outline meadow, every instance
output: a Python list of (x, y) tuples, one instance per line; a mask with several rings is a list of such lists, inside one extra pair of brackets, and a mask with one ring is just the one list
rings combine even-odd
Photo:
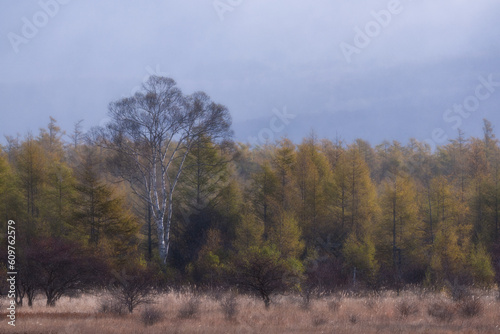
[[(119, 334), (132, 333), (500, 333), (500, 301), (497, 297), (498, 291), (475, 291), (462, 300), (455, 300), (445, 292), (428, 292), (424, 290), (404, 291), (398, 296), (392, 291), (377, 293), (340, 293), (312, 298), (308, 301), (297, 295), (274, 296), (273, 301), (267, 310), (261, 300), (248, 295), (238, 295), (228, 292), (220, 292), (196, 294), (191, 292), (172, 292), (156, 295), (151, 303), (138, 306), (131, 314), (119, 305), (113, 303), (111, 296), (105, 293), (98, 293), (62, 298), (55, 307), (46, 307), (43, 298), (36, 299), (32, 308), (25, 306), (18, 308), (15, 328), (7, 325), (7, 321), (3, 320), (0, 329), (1, 333), (115, 333)], [(2, 299), (2, 310), (6, 308), (6, 301)], [(6, 318), (6, 313), (2, 311), (2, 320)]]

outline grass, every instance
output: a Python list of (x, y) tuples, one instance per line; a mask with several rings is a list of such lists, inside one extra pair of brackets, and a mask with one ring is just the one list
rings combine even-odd
[[(17, 320), (15, 328), (7, 325), (6, 314), (2, 308), (0, 328), (0, 332), (19, 333), (172, 333), (435, 333), (500, 333), (500, 302), (496, 298), (496, 292), (475, 294), (473, 299), (466, 301), (455, 301), (447, 295), (407, 291), (398, 296), (391, 292), (368, 296), (355, 296), (347, 294), (339, 294), (311, 300), (307, 308), (303, 308), (303, 299), (299, 296), (275, 296), (270, 308), (266, 310), (262, 301), (256, 298), (241, 295), (224, 297), (229, 299), (217, 299), (209, 295), (193, 295), (189, 293), (170, 293), (155, 296), (154, 303), (138, 307), (133, 314), (116, 315), (112, 312), (100, 312), (103, 296), (85, 295), (79, 298), (62, 298), (54, 308), (46, 308), (42, 299), (36, 300), (33, 308), (23, 307), (17, 309)], [(237, 308), (236, 313), (227, 314), (231, 307)], [(188, 311), (189, 316), (179, 316)]]

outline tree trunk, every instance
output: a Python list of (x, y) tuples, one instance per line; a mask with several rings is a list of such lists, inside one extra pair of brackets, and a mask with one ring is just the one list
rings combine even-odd
[(150, 262), (152, 258), (152, 235), (151, 216), (151, 208), (148, 204), (148, 213), (147, 217), (148, 231), (148, 256)]
[(55, 307), (56, 305), (56, 298), (54, 293), (48, 292), (47, 294), (46, 292), (47, 299), (46, 306), (49, 307)]
[(36, 292), (34, 288), (32, 287), (28, 288), (28, 289), (26, 294), (28, 298), (28, 306), (31, 307), (33, 306), (33, 302), (35, 298), (35, 292)]
[(15, 302), (17, 306), (23, 306), (23, 300), (25, 293), (25, 291), (22, 287), (18, 286), (17, 282), (16, 281), (15, 292), (16, 290), (15, 297)]
[[(169, 249), (170, 235), (170, 231), (172, 219), (173, 209), (173, 201), (172, 192), (171, 190), (169, 197), (168, 202), (168, 208), (167, 219), (165, 229), (164, 238), (164, 242), (166, 253), (167, 256)], [(164, 264), (166, 264), (166, 255), (165, 258)]]
[(165, 232), (162, 215), (160, 215), (160, 218), (155, 218), (156, 223), (157, 227), (158, 241), (159, 255), (162, 263), (166, 265), (166, 261), (168, 250), (165, 243)]
[(268, 309), (270, 305), (270, 299), (269, 295), (263, 292), (261, 292), (261, 296), (265, 304), (265, 308)]
[(433, 221), (432, 214), (431, 196), (430, 191), (430, 187), (428, 184), (428, 198), (429, 214), (430, 232), (431, 241), (431, 245), (433, 245), (434, 241)]

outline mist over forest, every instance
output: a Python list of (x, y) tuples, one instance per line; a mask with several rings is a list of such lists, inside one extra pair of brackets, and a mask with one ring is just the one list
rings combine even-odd
[(94, 1), (40, 0), (5, 3), (0, 15), (0, 250), (0, 332), (25, 333), (369, 333), (497, 333), (500, 325), (500, 113), (500, 49), (499, 2), (492, 0), (375, 0), (368, 2), (316, 0), (312, 2), (293, 0)]
[[(145, 270), (163, 284), (193, 284), (200, 287), (237, 286), (256, 289), (249, 273), (261, 265), (282, 274), (287, 272), (288, 278), (260, 295), (268, 305), (271, 292), (290, 289), (334, 291), (344, 287), (389, 288), (400, 289), (409, 284), (437, 288), (451, 284), (491, 287), (498, 282), (500, 266), (500, 149), (492, 123), (484, 119), (482, 138), (468, 137), (459, 129), (456, 137), (432, 151), (429, 145), (412, 139), (407, 143), (385, 141), (373, 146), (362, 138), (352, 142), (324, 140), (312, 132), (296, 144), (285, 137), (260, 145), (232, 141), (231, 116), (226, 107), (213, 101), (203, 91), (185, 96), (173, 79), (152, 76), (135, 95), (110, 103), (108, 124), (83, 133), (80, 121), (70, 131), (64, 132), (52, 117), (47, 127), (21, 137), (9, 137), (1, 155), (1, 216), (16, 222), (17, 243), (22, 250), (24, 275), (20, 275), (20, 289), (47, 289), (44, 272), (60, 260), (56, 254), (41, 261), (40, 256), (56, 247), (79, 247), (102, 271)], [(55, 303), (64, 293), (67, 287), (53, 297), (47, 296), (47, 304)], [(87, 262), (78, 259), (79, 267)]]

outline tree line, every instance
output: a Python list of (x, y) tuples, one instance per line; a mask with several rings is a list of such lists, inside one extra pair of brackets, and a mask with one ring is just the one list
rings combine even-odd
[(272, 292), (290, 290), (305, 293), (356, 286), (371, 288), (389, 287), (399, 289), (408, 283), (438, 288), (448, 284), (492, 286), (500, 280), (500, 149), (491, 123), (484, 119), (483, 138), (468, 138), (459, 130), (456, 138), (432, 151), (428, 145), (413, 139), (406, 144), (387, 141), (375, 146), (361, 139), (348, 144), (340, 139), (320, 139), (313, 133), (297, 144), (286, 138), (256, 147), (231, 141), (231, 118), (227, 109), (200, 92), (185, 96), (172, 79), (152, 76), (135, 95), (109, 104), (110, 123), (82, 134), (80, 123), (68, 134), (61, 130), (54, 119), (36, 135), (8, 138), (0, 153), (0, 214), (5, 232), (8, 219), (16, 220), (19, 270), (18, 299), (27, 297), (30, 304), (37, 292), (43, 291), (50, 306), (69, 291), (120, 283), (117, 273), (132, 272), (137, 276), (150, 275), (160, 285), (192, 284), (201, 287), (235, 286), (257, 293), (268, 306)]

